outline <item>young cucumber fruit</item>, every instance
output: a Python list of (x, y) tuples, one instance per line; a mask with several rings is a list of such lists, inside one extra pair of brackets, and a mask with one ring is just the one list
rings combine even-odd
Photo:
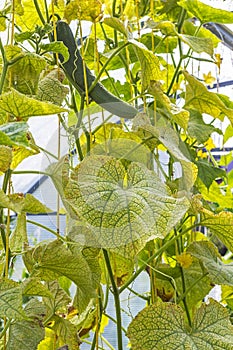
[[(59, 53), (59, 59), (66, 74), (68, 79), (75, 88), (81, 93), (85, 92), (84, 73), (83, 59), (80, 54), (79, 50), (72, 32), (69, 26), (65, 21), (59, 20), (56, 25), (57, 37), (57, 41), (62, 41), (68, 49), (69, 53), (69, 60), (65, 62), (63, 56)], [(136, 108), (118, 98), (109, 92), (101, 83), (97, 83), (93, 89), (89, 94), (90, 98), (102, 107), (107, 110), (111, 113), (118, 116), (123, 118), (130, 119), (134, 117), (138, 112)], [(95, 79), (95, 76), (91, 72), (85, 64), (86, 75), (88, 88), (91, 86)]]

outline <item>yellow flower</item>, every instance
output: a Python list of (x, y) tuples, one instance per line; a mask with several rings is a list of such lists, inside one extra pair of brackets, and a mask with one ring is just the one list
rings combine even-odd
[(216, 79), (211, 75), (211, 71), (209, 71), (208, 74), (203, 73), (203, 77), (205, 84), (210, 85), (208, 86), (213, 87), (213, 84)]
[(212, 138), (209, 138), (205, 143), (204, 145), (207, 151), (208, 150), (209, 151), (216, 147), (214, 143), (213, 142)]
[(183, 252), (183, 253), (177, 256), (176, 257), (177, 261), (181, 266), (181, 267), (185, 268), (189, 268), (191, 266), (193, 259), (191, 255), (189, 253)]
[(217, 66), (219, 70), (219, 74), (220, 72), (220, 67), (222, 63), (222, 58), (220, 54), (215, 54), (215, 63)]
[(198, 150), (197, 155), (197, 157), (205, 159), (203, 158), (207, 158), (207, 153), (202, 151), (203, 150)]

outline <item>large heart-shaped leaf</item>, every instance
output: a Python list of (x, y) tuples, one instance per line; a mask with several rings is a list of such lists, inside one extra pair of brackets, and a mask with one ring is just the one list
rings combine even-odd
[(76, 168), (70, 180), (65, 189), (65, 198), (77, 215), (77, 217), (82, 219), (88, 226), (98, 246), (106, 248), (114, 248), (129, 244), (138, 240), (144, 240), (144, 242), (157, 237), (163, 238), (173, 227), (189, 208), (189, 202), (185, 197), (181, 198), (175, 198), (171, 196), (168, 189), (157, 175), (153, 172), (148, 170), (143, 164), (132, 162), (126, 170), (121, 161), (115, 158), (106, 156), (89, 156)]
[(191, 327), (186, 323), (183, 311), (179, 306), (169, 303), (160, 303), (148, 306), (139, 313), (129, 326), (128, 331), (128, 336), (130, 339), (132, 350), (208, 350), (231, 350), (233, 347), (233, 327), (230, 322), (227, 310), (222, 306), (216, 302), (211, 300), (209, 305), (203, 304), (197, 311), (194, 317)]

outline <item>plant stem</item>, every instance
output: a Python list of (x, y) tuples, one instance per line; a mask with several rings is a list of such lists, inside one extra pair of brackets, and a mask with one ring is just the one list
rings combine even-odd
[(201, 224), (194, 224), (185, 230), (181, 232), (176, 236), (175, 236), (172, 238), (160, 248), (151, 256), (145, 261), (142, 265), (129, 279), (119, 290), (119, 294), (123, 292), (136, 278), (141, 272), (145, 270), (145, 269), (150, 263), (152, 261), (157, 257), (160, 255), (171, 245), (178, 239), (189, 231), (195, 228)]
[(4, 337), (7, 331), (11, 324), (11, 319), (8, 319), (6, 322), (6, 323), (3, 329), (0, 334), (0, 339)]
[(1, 38), (0, 39), (0, 49), (2, 57), (3, 62), (3, 66), (1, 74), (0, 85), (0, 95), (2, 92), (3, 88), (7, 72), (8, 66), (9, 65), (7, 60), (6, 57), (4, 49)]
[(27, 220), (27, 222), (40, 227), (46, 230), (56, 236), (57, 238), (63, 240), (61, 241), (65, 241), (64, 237), (63, 237), (60, 235), (55, 231), (44, 225), (37, 222), (31, 220)]
[(39, 5), (37, 0), (33, 0), (37, 13), (43, 25), (45, 25), (46, 22), (44, 18)]
[(103, 249), (103, 253), (105, 260), (106, 265), (110, 279), (112, 285), (113, 293), (115, 304), (116, 317), (117, 325), (117, 334), (118, 346), (118, 350), (123, 350), (122, 330), (121, 313), (120, 300), (119, 296), (120, 296), (119, 290), (115, 282), (115, 281), (109, 257), (107, 250)]
[(105, 70), (110, 61), (124, 48), (128, 46), (130, 43), (131, 42), (127, 42), (115, 50), (114, 51), (111, 55), (103, 65), (100, 70), (96, 78), (90, 87), (88, 91), (89, 95), (99, 81), (101, 76)]

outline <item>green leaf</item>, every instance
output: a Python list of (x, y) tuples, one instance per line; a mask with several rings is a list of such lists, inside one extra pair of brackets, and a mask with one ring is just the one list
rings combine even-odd
[(29, 127), (27, 123), (25, 122), (11, 122), (13, 123), (9, 123), (1, 125), (0, 126), (0, 144), (11, 146), (19, 145), (24, 147), (28, 147), (29, 146), (29, 142), (27, 137), (28, 133), (28, 129)]
[(85, 295), (86, 304), (83, 306), (87, 305), (90, 299), (95, 296), (95, 281), (93, 281), (92, 276), (91, 269), (87, 261), (84, 257), (81, 251), (76, 250), (73, 252), (69, 249), (61, 242), (56, 240), (47, 244), (45, 243), (39, 245), (34, 249), (28, 251), (25, 255), (25, 264), (32, 272), (32, 277), (41, 277), (45, 281), (52, 281), (61, 276), (65, 276), (75, 283), (83, 294)]
[(46, 297), (46, 295), (43, 299), (43, 301), (49, 311), (49, 314), (54, 314), (57, 312), (62, 312), (67, 311), (67, 305), (71, 304), (71, 299), (66, 292), (62, 289), (57, 281), (46, 282), (46, 288), (49, 292), (51, 296)]
[(156, 349), (177, 350), (202, 350), (206, 349), (221, 350), (231, 350), (233, 346), (233, 336), (232, 338), (233, 327), (230, 322), (228, 312), (223, 306), (212, 300), (208, 305), (204, 304), (198, 309), (194, 317), (191, 328), (187, 323), (184, 316), (183, 310), (175, 304), (167, 303), (159, 303), (149, 306), (142, 310), (130, 324), (128, 330), (128, 335), (131, 344), (132, 350), (152, 350)]
[(180, 0), (179, 2), (178, 0), (178, 5), (183, 7), (184, 8), (189, 12), (190, 12), (196, 17), (203, 23), (209, 22), (226, 23), (233, 23), (233, 14), (229, 11), (218, 9), (205, 4), (203, 2), (196, 0), (188, 1), (190, 0)]
[(144, 91), (148, 89), (151, 83), (151, 81), (156, 81), (160, 80), (161, 76), (160, 62), (157, 56), (154, 55), (153, 52), (148, 50), (144, 45), (137, 41), (133, 39), (128, 40), (130, 41), (130, 42), (133, 46), (135, 50), (141, 65), (142, 83), (142, 90)]
[(213, 213), (203, 208), (202, 211), (201, 216), (201, 220), (200, 224), (205, 226), (209, 228), (212, 233), (215, 234), (228, 249), (231, 250), (233, 245), (233, 213), (223, 211), (217, 214), (213, 214)]
[(128, 38), (130, 33), (129, 32), (126, 27), (124, 23), (119, 19), (115, 17), (106, 17), (105, 19), (104, 17), (103, 23), (118, 31), (123, 34), (126, 38)]
[(194, 242), (189, 246), (187, 250), (189, 253), (197, 258), (201, 261), (208, 272), (212, 282), (216, 284), (221, 284), (226, 285), (233, 286), (233, 263), (225, 264), (221, 261), (221, 256), (218, 252), (217, 248), (210, 242), (206, 241), (201, 241), (199, 242)]
[[(198, 259), (193, 258), (192, 264), (187, 268), (183, 268), (183, 272), (185, 287), (189, 292), (185, 296), (189, 311), (191, 315), (197, 306), (204, 298), (210, 291), (213, 287), (210, 277), (208, 275), (206, 276), (202, 266)], [(182, 286), (182, 278), (180, 277), (176, 279), (176, 284), (179, 294), (182, 300), (183, 289)]]
[(59, 41), (50, 43), (46, 44), (43, 44), (41, 45), (41, 49), (46, 51), (47, 52), (51, 52), (49, 51), (56, 53), (62, 54), (62, 55), (64, 59), (63, 63), (67, 62), (69, 59), (69, 53), (68, 49), (64, 44), (63, 42)]
[(211, 163), (206, 160), (202, 159), (201, 161), (200, 159), (194, 163), (198, 166), (198, 175), (201, 180), (207, 188), (208, 189), (209, 189), (213, 181), (218, 178), (226, 177), (226, 173), (223, 169), (216, 167), (214, 167)]
[(227, 187), (224, 192), (223, 190), (222, 190), (220, 185), (217, 184), (217, 182), (213, 181), (208, 190), (205, 185), (204, 185), (200, 179), (198, 179), (197, 184), (198, 188), (201, 193), (203, 198), (207, 201), (218, 204), (220, 208), (233, 208), (233, 200), (232, 195), (231, 188)]
[(196, 139), (199, 144), (203, 144), (208, 140), (210, 136), (214, 131), (222, 134), (221, 130), (216, 128), (212, 125), (204, 123), (203, 118), (201, 113), (195, 110), (189, 109), (190, 115), (188, 125), (188, 134), (192, 137)]
[(19, 320), (26, 318), (22, 305), (22, 289), (19, 283), (9, 280), (1, 279), (0, 282), (0, 317), (3, 318), (5, 317), (14, 319)]
[(200, 53), (205, 52), (211, 56), (213, 56), (214, 51), (213, 50), (213, 44), (211, 38), (205, 38), (197, 37), (185, 34), (179, 34), (179, 38), (185, 43), (194, 51), (198, 53)]
[(197, 177), (197, 169), (196, 165), (187, 158), (188, 154), (186, 145), (181, 141), (179, 135), (172, 128), (167, 125), (157, 126), (156, 127), (152, 126), (150, 121), (148, 117), (139, 113), (134, 119), (133, 126), (135, 130), (144, 130), (150, 133), (163, 145), (164, 145), (172, 156), (181, 163), (182, 167), (183, 175), (179, 182), (180, 189), (184, 189), (188, 191), (193, 185)]
[(50, 115), (60, 113), (67, 111), (67, 110), (51, 103), (45, 102), (40, 101), (20, 93), (13, 89), (11, 91), (1, 95), (0, 102), (0, 109), (4, 111), (9, 113), (14, 116), (19, 120), (26, 119), (29, 117), (35, 116)]
[(188, 208), (189, 204), (186, 198), (173, 198), (170, 194), (168, 189), (155, 173), (150, 171), (142, 164), (132, 162), (126, 170), (121, 162), (113, 157), (101, 156), (89, 156), (76, 168), (65, 190), (65, 196), (67, 201), (76, 213), (79, 218), (86, 222), (88, 227), (96, 241), (97, 247), (111, 248), (115, 248), (132, 243), (140, 239), (145, 242), (153, 238), (160, 237), (164, 237), (184, 214)]
[(185, 35), (186, 34), (199, 37), (202, 38), (210, 38), (214, 47), (216, 48), (221, 41), (221, 40), (216, 37), (216, 35), (212, 34), (209, 30), (203, 27), (200, 28), (197, 34), (196, 35), (197, 27), (188, 19), (187, 21), (186, 19), (183, 25), (182, 30), (183, 31)]
[(9, 340), (7, 344), (7, 350), (17, 350), (20, 348), (26, 350), (37, 350), (37, 346), (43, 339), (45, 334), (44, 329), (39, 323), (38, 321), (17, 321), (10, 326), (9, 336)]
[(27, 230), (26, 225), (26, 213), (19, 213), (17, 217), (16, 227), (15, 228), (10, 237), (10, 248), (12, 252), (22, 252), (23, 247), (27, 244), (28, 244)]
[(79, 349), (79, 341), (76, 326), (73, 324), (68, 320), (61, 317), (55, 316), (52, 320), (56, 322), (54, 324), (51, 328), (55, 331), (59, 341), (59, 345), (61, 342), (64, 346), (65, 343), (68, 347), (68, 349), (72, 349), (77, 350)]
[(53, 296), (51, 292), (49, 290), (46, 285), (42, 284), (41, 279), (32, 277), (30, 277), (24, 280), (22, 284), (22, 291), (23, 295), (30, 296), (37, 296), (48, 297), (52, 298)]
[(14, 38), (16, 42), (22, 42), (31, 38), (34, 33), (33, 31), (24, 31), (26, 32), (16, 33), (14, 34)]
[(192, 76), (185, 71), (183, 73), (188, 83), (186, 90), (185, 103), (185, 107), (195, 109), (201, 113), (205, 113), (210, 115), (216, 118), (218, 118), (222, 121), (224, 118), (224, 116), (227, 116), (233, 125), (233, 110), (232, 106), (228, 107), (225, 103), (227, 101), (223, 101), (221, 97), (212, 92), (209, 92), (207, 88), (200, 82)]

